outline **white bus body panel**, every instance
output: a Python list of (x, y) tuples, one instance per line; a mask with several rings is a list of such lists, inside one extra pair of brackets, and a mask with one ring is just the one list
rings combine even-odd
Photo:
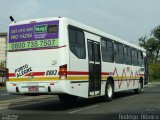
[[(27, 64), (32, 70), (32, 72), (40, 72), (40, 73), (44, 72), (44, 75), (38, 76), (22, 76), (18, 77), (23, 81), (6, 81), (7, 91), (10, 93), (15, 93), (13, 94), (21, 93), (19, 94), (31, 93), (28, 91), (28, 87), (33, 86), (38, 86), (40, 92), (35, 93), (54, 94), (61, 94), (66, 93), (72, 95), (88, 98), (89, 86), (89, 75), (77, 76), (79, 75), (68, 75), (68, 80), (60, 80), (58, 74), (60, 66), (67, 64), (67, 71), (74, 72), (78, 71), (79, 72), (87, 72), (89, 71), (87, 39), (90, 39), (95, 41), (100, 42), (101, 36), (107, 37), (109, 38), (113, 38), (113, 40), (121, 42), (129, 46), (133, 45), (120, 39), (116, 37), (112, 36), (100, 31), (77, 22), (64, 18), (45, 19), (35, 20), (39, 22), (44, 21), (59, 20), (59, 45), (57, 49), (33, 50), (29, 51), (7, 52), (7, 68), (9, 69), (9, 73), (15, 73), (16, 69), (23, 66)], [(105, 72), (109, 75), (102, 75), (100, 96), (105, 94), (105, 88), (108, 77), (114, 78), (114, 92), (119, 91), (133, 89), (137, 89), (138, 87), (139, 79), (137, 79), (138, 74), (145, 74), (139, 69), (144, 67), (138, 67), (130, 65), (103, 62), (101, 57), (101, 73)], [(68, 28), (67, 30), (68, 25), (72, 25), (84, 29), (86, 52), (86, 59), (79, 59), (71, 52), (69, 48), (68, 33)], [(54, 75), (47, 75), (47, 71), (56, 69), (57, 73)], [(30, 23), (29, 21), (23, 21), (25, 22), (15, 23), (15, 25)], [(10, 76), (10, 79), (18, 78)], [(15, 91), (18, 86), (19, 92)], [(139, 46), (137, 48), (143, 51)], [(133, 80), (127, 80), (132, 78)], [(48, 87), (50, 87), (50, 92), (48, 88)], [(134, 44), (133, 47), (136, 47)], [(82, 80), (79, 79), (82, 77)]]

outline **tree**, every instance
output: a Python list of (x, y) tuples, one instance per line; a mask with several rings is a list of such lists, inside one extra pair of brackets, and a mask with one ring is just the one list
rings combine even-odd
[(144, 37), (139, 38), (139, 45), (142, 47), (147, 50), (147, 45), (146, 36)]
[(149, 38), (147, 42), (148, 48), (148, 53), (147, 53), (150, 58), (152, 63), (156, 63), (158, 59), (158, 54), (160, 54), (156, 51), (159, 51), (158, 45), (158, 41), (154, 38)]
[(158, 59), (155, 54), (157, 53), (158, 46), (158, 42), (155, 38), (151, 38), (147, 39), (146, 37), (141, 37), (139, 40), (139, 45), (145, 49), (146, 49), (147, 55), (150, 63), (155, 63), (157, 60)]
[(151, 33), (157, 41), (157, 45), (156, 56), (157, 61), (158, 60), (160, 56), (159, 57), (160, 49), (160, 26), (159, 26), (155, 28), (154, 28)]
[(155, 28), (151, 31), (151, 35), (148, 39), (146, 36), (144, 37), (139, 38), (139, 45), (145, 49), (146, 49), (149, 62), (149, 77), (151, 81), (160, 81), (160, 26), (159, 26)]
[(149, 62), (152, 63), (157, 63), (160, 58), (159, 53), (160, 55), (160, 26), (157, 27), (151, 31), (151, 37), (149, 38), (145, 37), (147, 36), (139, 38), (139, 45), (145, 49), (146, 49), (148, 58), (149, 58)]
[(151, 35), (152, 33), (154, 37), (158, 40), (159, 40), (160, 43), (160, 26), (159, 26), (155, 28), (154, 28), (151, 33)]
[(5, 61), (0, 61), (0, 68), (5, 68)]
[(154, 64), (149, 64), (149, 76), (151, 81), (160, 81), (160, 64), (158, 63)]

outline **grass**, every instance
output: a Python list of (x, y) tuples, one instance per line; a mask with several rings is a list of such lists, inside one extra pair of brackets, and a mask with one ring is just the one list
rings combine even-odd
[(160, 79), (150, 79), (147, 81), (152, 83), (153, 82), (160, 82)]

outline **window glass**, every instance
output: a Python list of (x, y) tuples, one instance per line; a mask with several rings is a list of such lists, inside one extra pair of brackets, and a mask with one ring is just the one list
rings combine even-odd
[(132, 48), (132, 64), (136, 66), (138, 66), (138, 53), (136, 49)]
[(56, 25), (48, 25), (47, 32), (48, 33), (57, 33), (58, 31), (58, 26)]
[(70, 49), (73, 54), (77, 57), (81, 59), (85, 59), (86, 58), (85, 43), (84, 33), (81, 31), (74, 29), (69, 28), (69, 39)]
[(128, 47), (127, 50), (128, 55), (127, 60), (128, 61), (127, 64), (131, 65), (132, 63), (132, 62), (131, 49), (132, 48)]
[(107, 41), (107, 46), (108, 58), (108, 62), (114, 62), (114, 56), (113, 51), (114, 53), (113, 46), (113, 42), (110, 40)]
[(102, 60), (105, 62), (114, 62), (114, 58), (113, 54), (114, 56), (113, 51), (113, 44), (112, 40), (105, 38), (106, 39), (101, 39), (101, 43), (102, 55)]
[(118, 56), (119, 56), (118, 43), (116, 42), (114, 42), (114, 60), (116, 63), (120, 63), (119, 62)]
[(94, 51), (93, 48), (93, 44), (92, 46), (93, 43), (92, 42), (88, 42), (88, 46), (89, 58), (90, 61), (94, 61), (94, 56), (92, 51)]
[(135, 51), (132, 47), (132, 64), (135, 65)]
[(142, 51), (138, 51), (138, 61), (140, 66), (143, 66), (144, 64), (144, 60)]
[(125, 64), (124, 63), (124, 49), (122, 44), (119, 44), (119, 57), (118, 55), (119, 63)]
[(127, 50), (128, 52), (127, 53), (129, 54), (127, 55), (131, 57), (131, 48), (129, 46)]
[(132, 59), (131, 52), (132, 52), (130, 47), (125, 45), (124, 46), (124, 60), (125, 64), (130, 65), (132, 64)]
[(138, 60), (138, 52), (139, 51), (135, 50), (135, 65), (138, 66), (139, 65)]
[(123, 45), (121, 44), (119, 44), (119, 54), (123, 55), (124, 53)]
[(126, 46), (124, 46), (124, 57), (125, 59), (124, 60), (125, 64), (128, 64), (128, 47)]
[(135, 53), (133, 47), (132, 50), (132, 57), (135, 57)]
[(116, 42), (114, 44), (114, 59), (116, 63), (119, 63), (124, 64), (124, 51), (123, 44)]
[(114, 42), (114, 53), (117, 54), (119, 53), (118, 47), (118, 43), (116, 42)]
[(76, 31), (77, 35), (77, 43), (83, 45), (84, 45), (84, 41), (85, 43), (84, 38), (84, 33), (81, 31)]
[(108, 40), (107, 41), (107, 50), (111, 52), (113, 51), (113, 42)]
[(72, 29), (69, 29), (69, 42), (74, 43), (76, 43), (76, 31)]
[(100, 54), (98, 53), (100, 53), (98, 44), (94, 44), (94, 47), (95, 51), (94, 49), (95, 53), (95, 61), (98, 62), (100, 61)]
[(127, 46), (124, 46), (124, 51), (125, 59), (128, 55)]

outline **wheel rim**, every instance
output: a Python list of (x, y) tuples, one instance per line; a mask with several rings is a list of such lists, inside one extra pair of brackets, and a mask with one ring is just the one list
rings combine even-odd
[(112, 95), (112, 91), (113, 93), (112, 88), (112, 86), (110, 85), (109, 84), (107, 89), (108, 93), (108, 97), (111, 97)]

